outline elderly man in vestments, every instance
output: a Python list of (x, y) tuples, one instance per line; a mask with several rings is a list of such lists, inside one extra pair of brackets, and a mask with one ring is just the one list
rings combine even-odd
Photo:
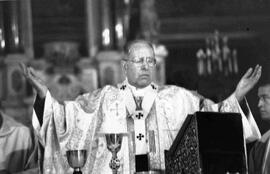
[(29, 128), (19, 123), (9, 116), (0, 111), (0, 174), (14, 174), (12, 173), (21, 174), (36, 174), (39, 172), (38, 159), (38, 147), (33, 134)]
[(33, 116), (33, 125), (45, 149), (43, 170), (45, 174), (50, 174), (55, 173), (60, 174), (73, 172), (68, 164), (65, 151), (75, 149), (87, 149), (88, 153), (86, 163), (83, 169), (83, 173), (102, 174), (112, 173), (109, 165), (112, 155), (107, 148), (104, 133), (126, 133), (123, 139), (121, 148), (117, 155), (120, 160), (120, 167), (118, 172), (124, 174), (130, 174), (135, 172), (135, 162), (138, 156), (147, 154), (149, 163), (150, 170), (165, 173), (164, 149), (169, 149), (184, 121), (187, 115), (199, 111), (237, 112), (241, 113), (243, 122), (244, 136), (247, 141), (251, 141), (261, 136), (257, 126), (250, 112), (245, 116), (239, 104), (247, 93), (257, 82), (261, 74), (261, 66), (256, 66), (254, 70), (251, 67), (242, 78), (238, 84), (234, 93), (225, 100), (216, 104), (198, 94), (177, 86), (158, 86), (152, 81), (155, 70), (156, 61), (152, 45), (145, 41), (137, 40), (130, 43), (126, 49), (126, 57), (122, 62), (124, 72), (127, 79), (116, 87), (109, 85), (90, 93), (79, 96), (75, 101), (68, 101), (60, 103), (54, 99), (44, 84), (37, 76), (32, 68), (21, 64), (23, 72), (26, 78), (36, 90), (38, 95), (35, 104), (44, 106), (42, 112), (38, 109), (34, 109)]
[[(249, 158), (249, 173), (252, 174), (269, 174), (270, 172), (270, 130), (269, 130), (257, 141), (256, 141), (254, 145), (250, 151)], [(259, 101), (258, 105), (260, 113), (261, 116), (263, 120), (270, 121), (270, 83), (266, 83), (261, 85), (258, 89), (258, 93)]]

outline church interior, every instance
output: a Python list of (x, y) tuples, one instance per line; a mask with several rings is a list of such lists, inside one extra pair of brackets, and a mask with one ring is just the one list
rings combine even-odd
[[(155, 82), (160, 85), (168, 84), (182, 86), (188, 89), (197, 91), (204, 96), (218, 102), (223, 100), (234, 91), (237, 83), (249, 67), (254, 67), (258, 64), (262, 66), (262, 75), (261, 80), (269, 79), (270, 51), (270, 0), (226, 0), (222, 1), (214, 0), (165, 0), (54, 0), (0, 0), (0, 89), (1, 109), (16, 120), (30, 127), (34, 100), (36, 93), (24, 78), (18, 65), (20, 61), (33, 67), (49, 88), (53, 96), (61, 101), (74, 99), (79, 95), (109, 84), (115, 85), (124, 79), (121, 67), (121, 61), (124, 55), (123, 50), (126, 42), (136, 39), (144, 39), (153, 42), (157, 61), (155, 76)], [(270, 125), (259, 117), (257, 89), (257, 84), (246, 97), (251, 110), (261, 132), (266, 132)]]

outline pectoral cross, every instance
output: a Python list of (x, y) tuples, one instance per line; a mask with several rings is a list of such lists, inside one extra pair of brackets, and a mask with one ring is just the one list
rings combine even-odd
[(136, 105), (136, 110), (142, 110), (142, 103), (143, 97), (139, 96), (137, 97), (134, 96), (134, 100)]

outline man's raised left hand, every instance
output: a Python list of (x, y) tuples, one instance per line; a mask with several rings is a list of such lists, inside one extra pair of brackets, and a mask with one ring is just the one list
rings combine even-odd
[(242, 78), (241, 79), (238, 84), (235, 91), (235, 97), (237, 98), (238, 102), (241, 102), (245, 96), (256, 84), (260, 78), (261, 76), (262, 67), (258, 65), (257, 64), (253, 71), (253, 68), (249, 68)]

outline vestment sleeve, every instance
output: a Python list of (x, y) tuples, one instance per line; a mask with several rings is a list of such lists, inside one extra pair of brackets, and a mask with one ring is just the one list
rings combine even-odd
[(242, 122), (243, 126), (244, 138), (245, 136), (247, 142), (250, 142), (260, 138), (261, 136), (260, 132), (256, 123), (253, 116), (246, 99), (245, 98), (243, 102), (245, 109), (246, 107), (246, 112), (243, 111), (239, 103), (236, 98), (234, 93), (226, 99), (218, 103), (215, 103), (208, 99), (202, 98), (200, 98), (200, 110), (203, 111), (225, 112), (233, 112), (240, 113), (242, 117)]
[[(42, 125), (37, 116), (36, 109), (33, 110), (32, 124), (41, 144), (44, 146), (48, 143), (52, 144), (70, 143), (72, 144), (67, 145), (71, 148), (73, 146), (77, 146), (81, 139), (86, 138), (85, 136), (89, 130), (90, 124), (94, 127), (96, 119), (95, 116), (97, 114), (100, 103), (101, 97), (101, 90), (97, 90), (92, 93), (88, 93), (80, 96), (74, 101), (67, 101), (60, 103), (55, 99), (51, 95), (49, 91), (47, 92), (45, 100), (44, 105), (42, 116)], [(75, 144), (72, 143), (70, 142), (74, 142)]]
[(43, 123), (43, 115), (45, 102), (45, 98), (40, 98), (39, 95), (37, 95), (35, 100), (33, 108), (34, 108), (36, 115), (40, 125), (44, 124)]
[(26, 145), (25, 149), (24, 158), (26, 160), (22, 160), (19, 162), (23, 163), (23, 167), (22, 171), (16, 172), (13, 174), (35, 174), (39, 173), (38, 152), (38, 143), (36, 138), (32, 133), (31, 129), (27, 128), (23, 128), (19, 131), (23, 132), (25, 144)]

